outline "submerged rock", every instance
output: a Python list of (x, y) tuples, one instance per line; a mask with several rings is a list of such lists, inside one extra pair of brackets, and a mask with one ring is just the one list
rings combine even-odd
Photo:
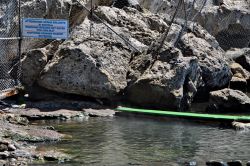
[(250, 104), (250, 99), (247, 95), (242, 92), (237, 90), (227, 89), (221, 89), (223, 90), (214, 91), (210, 93), (210, 98), (209, 103), (210, 105), (208, 109), (210, 111), (229, 112), (249, 112)]

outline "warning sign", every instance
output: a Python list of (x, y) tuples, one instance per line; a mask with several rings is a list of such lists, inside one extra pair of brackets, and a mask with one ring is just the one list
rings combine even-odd
[(22, 35), (23, 37), (34, 38), (56, 39), (67, 39), (69, 35), (69, 27), (68, 20), (59, 20), (49, 19), (29, 18), (23, 18), (22, 21)]

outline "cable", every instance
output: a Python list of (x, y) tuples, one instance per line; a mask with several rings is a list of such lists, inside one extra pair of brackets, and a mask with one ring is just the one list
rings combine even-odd
[(196, 2), (196, 0), (193, 0), (193, 2), (191, 6), (191, 10), (190, 10), (188, 15), (187, 17), (189, 20), (189, 17), (192, 13), (194, 9), (194, 6)]
[[(160, 39), (159, 44), (160, 45), (156, 46), (156, 49), (151, 48), (150, 47), (149, 52), (154, 52), (155, 49), (155, 53), (158, 54), (162, 48), (166, 39), (168, 35), (172, 25), (175, 19), (175, 17), (176, 17), (181, 5), (182, 1), (183, 0), (179, 0), (177, 7), (173, 16), (170, 22), (170, 24), (166, 32), (164, 33), (162, 38)], [(151, 49), (153, 50), (150, 50)]]
[(17, 68), (17, 78), (14, 80), (16, 80), (15, 83), (16, 81), (16, 86), (20, 86), (21, 82), (20, 83), (21, 75), (21, 53), (22, 49), (21, 51), (22, 47), (22, 29), (21, 25), (22, 27), (21, 18), (21, 0), (19, 0), (18, 3), (18, 12), (19, 30), (18, 34), (19, 32), (18, 46), (18, 50), (19, 64)]
[[(204, 0), (202, 5), (200, 9), (192, 19), (191, 21), (193, 22), (196, 18), (198, 15), (199, 14), (201, 13), (207, 2), (207, 0)], [(194, 28), (194, 24), (196, 23), (193, 23), (193, 30)]]
[(181, 30), (176, 41), (175, 41), (174, 45), (175, 47), (177, 43), (178, 44), (179, 41), (184, 32), (186, 31), (187, 27), (187, 20), (188, 22), (187, 18), (188, 20), (187, 15), (186, 6), (184, 0), (182, 0), (184, 11), (185, 23), (186, 24), (182, 25), (182, 29)]
[(92, 32), (93, 22), (92, 23), (93, 17), (93, 0), (91, 0), (91, 8), (90, 17), (91, 15), (90, 24), (90, 38), (92, 36)]

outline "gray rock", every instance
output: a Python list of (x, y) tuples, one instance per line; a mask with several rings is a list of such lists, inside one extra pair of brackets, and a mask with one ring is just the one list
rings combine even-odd
[(232, 77), (231, 81), (230, 82), (230, 86), (229, 84), (230, 89), (239, 90), (243, 92), (246, 92), (247, 90), (247, 80), (243, 78), (235, 77), (236, 76)]
[[(58, 109), (60, 110), (53, 109), (53, 111), (44, 111), (37, 109), (29, 109), (28, 111), (26, 110), (13, 110), (13, 113), (14, 111), (16, 115), (28, 118), (29, 119), (37, 120), (52, 119), (68, 119), (81, 118), (83, 117), (83, 113), (81, 111), (77, 111), (64, 109)], [(42, 129), (54, 130), (53, 128), (51, 129), (45, 127), (45, 128)], [(64, 101), (65, 103), (67, 102), (65, 101)]]
[(206, 164), (206, 166), (227, 166), (227, 164), (221, 161), (207, 161)]
[(183, 57), (180, 51), (176, 49), (170, 48), (162, 52), (158, 60), (152, 60), (151, 62), (148, 54), (147, 56), (143, 55), (137, 57), (131, 62), (131, 66), (132, 70), (130, 72), (131, 82), (127, 90), (128, 91), (127, 95), (129, 100), (133, 103), (146, 107), (169, 108), (178, 109), (182, 109), (190, 105), (194, 95), (197, 91), (197, 88), (200, 82), (200, 74), (201, 72), (199, 67), (197, 58), (193, 57)]
[(8, 150), (8, 146), (4, 144), (0, 144), (0, 152), (3, 152)]
[(53, 0), (39, 1), (27, 0), (23, 3), (22, 4), (22, 13), (23, 17), (28, 18), (44, 18), (59, 19), (68, 18), (70, 9), (71, 0)]
[(231, 89), (240, 90), (244, 92), (248, 91), (247, 90), (248, 83), (247, 83), (250, 78), (250, 74), (247, 70), (243, 69), (243, 68), (240, 64), (236, 63), (232, 63), (230, 66), (231, 70), (233, 74), (233, 76), (230, 82), (230, 86), (229, 86)]
[(243, 166), (242, 163), (242, 161), (238, 160), (233, 161), (227, 162), (228, 166)]
[[(106, 40), (102, 41), (95, 40), (97, 41), (93, 41), (94, 45), (91, 49), (91, 42), (87, 41), (83, 42), (81, 45), (77, 45), (72, 41), (70, 41), (61, 46), (60, 50), (56, 54), (52, 61), (47, 65), (38, 81), (39, 85), (48, 89), (53, 90), (59, 92), (75, 94), (87, 96), (98, 98), (111, 98), (117, 94), (126, 87), (126, 74), (130, 56), (125, 51), (120, 51), (119, 47), (114, 42)], [(107, 48), (102, 46), (107, 43)]]
[(236, 58), (235, 59), (236, 62), (240, 64), (241, 64), (241, 66), (245, 69), (250, 72), (250, 48), (246, 48), (242, 50), (243, 52), (243, 54), (242, 54)]
[(228, 58), (233, 60), (239, 64), (246, 70), (249, 72), (250, 72), (250, 48), (246, 48), (240, 49), (235, 48), (228, 50), (226, 53), (226, 57), (228, 57)]
[(186, 162), (185, 161), (184, 166), (197, 166), (197, 162), (196, 161), (192, 161), (190, 162)]
[(239, 78), (248, 79), (249, 75), (249, 72), (248, 72), (244, 69), (243, 68), (240, 64), (236, 63), (232, 63), (230, 66), (232, 72), (234, 76)]
[[(196, 0), (194, 4), (192, 0), (185, 0), (185, 6), (188, 12), (188, 20), (197, 22), (208, 31), (211, 35), (215, 36), (218, 41), (223, 49), (227, 50), (234, 47), (241, 48), (248, 47), (250, 42), (250, 12), (249, 1), (241, 0), (237, 1), (231, 0), (218, 0), (210, 1)], [(155, 13), (161, 13), (169, 17), (168, 14), (169, 13), (173, 14), (176, 9), (178, 1), (152, 0), (153, 1), (144, 0), (140, 0), (140, 4), (144, 7)], [(176, 17), (185, 18), (185, 13), (182, 11), (180, 11)]]
[(9, 115), (6, 119), (9, 123), (13, 124), (24, 125), (24, 126), (28, 125), (29, 122), (27, 118), (25, 117), (21, 117), (17, 115)]
[(8, 146), (8, 151), (15, 151), (17, 148), (16, 149), (15, 145), (11, 144), (9, 145)]
[(0, 140), (0, 144), (9, 145), (11, 143), (9, 141), (5, 140)]
[(182, 36), (181, 40), (178, 47), (182, 50), (183, 56), (195, 56), (198, 58), (199, 62), (199, 66), (201, 67), (202, 71), (202, 77), (204, 82), (207, 89), (211, 89), (223, 87), (228, 84), (231, 79), (232, 75), (228, 64), (224, 54), (225, 54), (223, 50), (222, 50), (217, 42), (214, 37), (210, 35), (207, 31), (203, 30), (203, 28), (199, 26), (195, 26), (193, 30), (192, 29), (193, 33), (188, 33)]
[(142, 9), (138, 1), (139, 0), (113, 0), (113, 6), (119, 8), (127, 7), (131, 7), (135, 8), (140, 11), (142, 11)]
[(27, 158), (31, 159), (32, 157), (31, 153), (27, 152), (29, 151), (21, 150), (17, 150), (15, 151), (10, 153), (10, 155), (14, 158), (19, 158), (17, 157), (23, 158)]
[(250, 104), (250, 99), (247, 95), (242, 92), (237, 90), (228, 89), (224, 89), (222, 90), (214, 91), (210, 93), (210, 101), (209, 99), (210, 106), (213, 106), (213, 108), (217, 109), (212, 111), (227, 112), (234, 111), (240, 112), (244, 111), (245, 112), (249, 112)]
[(250, 123), (235, 122), (232, 122), (232, 125), (235, 130), (245, 130), (246, 131), (250, 129)]
[(0, 165), (3, 166), (7, 164), (7, 161), (5, 160), (1, 160), (0, 158)]
[(113, 117), (115, 115), (115, 111), (114, 110), (106, 109), (83, 109), (84, 113), (84, 115), (92, 117)]
[(47, 152), (43, 155), (43, 159), (47, 161), (58, 161), (56, 162), (62, 163), (71, 159), (70, 158), (68, 155), (58, 152), (52, 150)]
[(0, 152), (0, 159), (5, 159), (9, 157), (10, 155), (8, 151), (3, 151), (5, 152)]
[(21, 61), (22, 63), (22, 82), (27, 86), (32, 86), (38, 78), (39, 77), (42, 70), (43, 70), (47, 63), (52, 57), (56, 50), (57, 50), (60, 43), (61, 42), (55, 41), (48, 45), (47, 47), (39, 49), (34, 49), (27, 52), (24, 56)]

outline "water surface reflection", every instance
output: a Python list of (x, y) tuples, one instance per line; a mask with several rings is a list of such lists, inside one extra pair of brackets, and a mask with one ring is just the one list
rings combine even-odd
[(74, 156), (74, 161), (65, 165), (106, 165), (110, 166), (129, 165), (182, 165), (186, 161), (196, 161), (202, 165), (208, 160), (220, 160), (228, 161), (233, 159), (237, 159), (245, 161), (249, 160), (250, 148), (250, 142), (249, 140), (250, 132), (239, 132), (229, 129), (219, 129), (218, 127), (193, 123), (189, 123), (186, 121), (159, 121), (143, 118), (135, 118), (118, 117), (114, 118), (91, 118), (78, 122), (71, 122), (47, 121), (45, 125), (53, 125), (61, 132), (72, 135), (72, 139), (63, 141), (56, 144), (49, 145), (48, 148), (55, 148), (61, 150)]

